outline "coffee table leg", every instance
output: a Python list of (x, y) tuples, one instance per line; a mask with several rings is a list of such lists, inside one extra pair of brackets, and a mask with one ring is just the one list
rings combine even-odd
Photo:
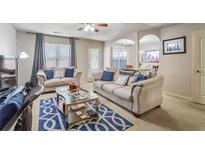
[(68, 111), (69, 106), (64, 103), (63, 104), (63, 112), (65, 116), (67, 122), (67, 126), (66, 131), (69, 127), (69, 109)]
[(69, 119), (70, 106), (68, 104), (67, 109), (67, 130), (71, 129), (70, 128), (70, 117)]
[(58, 94), (57, 95), (57, 105), (59, 105), (60, 98)]
[(99, 110), (99, 105), (100, 103), (99, 99), (96, 99), (96, 111), (98, 114)]

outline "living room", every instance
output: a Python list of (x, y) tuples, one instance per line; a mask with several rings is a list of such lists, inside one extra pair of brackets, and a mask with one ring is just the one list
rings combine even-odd
[[(114, 130), (146, 130), (204, 130), (205, 126), (203, 123), (204, 117), (203, 112), (205, 108), (203, 99), (197, 100), (194, 92), (195, 84), (195, 80), (193, 72), (194, 63), (194, 54), (192, 50), (195, 51), (193, 41), (197, 35), (194, 35), (195, 32), (205, 30), (205, 24), (190, 24), (192, 23), (178, 24), (149, 23), (141, 24), (99, 23), (86, 24), (70, 23), (65, 24), (21, 23), (6, 24), (2, 23), (0, 31), (2, 40), (4, 41), (1, 45), (2, 56), (7, 57), (4, 59), (15, 59), (16, 69), (17, 74), (15, 78), (17, 90), (30, 81), (34, 85), (41, 85), (43, 90), (31, 104), (30, 112), (26, 114), (27, 120), (25, 125), (29, 128), (20, 128), (24, 130), (73, 130), (73, 128), (78, 126), (77, 130)], [(87, 119), (87, 123), (71, 124), (72, 128), (62, 125), (55, 125), (51, 123), (50, 118), (41, 120), (41, 116), (49, 115), (49, 113), (38, 113), (42, 110), (39, 104), (43, 98), (45, 103), (49, 100), (59, 96), (62, 108), (66, 99), (57, 90), (68, 86), (73, 82), (77, 82), (77, 87), (87, 90), (96, 92), (96, 100), (101, 104), (105, 105), (106, 110), (111, 110), (115, 114), (121, 117), (124, 127), (121, 122), (114, 126), (115, 120), (104, 125), (98, 120), (96, 128), (92, 128), (93, 121), (90, 122), (84, 114), (80, 114), (85, 116), (81, 120)], [(181, 44), (184, 45), (182, 53), (166, 54), (164, 41), (176, 40), (184, 39)], [(14, 121), (7, 124), (7, 129), (15, 129), (14, 125), (18, 118), (23, 116), (26, 109), (19, 116), (13, 115)], [(64, 78), (67, 70), (70, 66), (75, 67), (73, 78), (69, 78), (69, 74), (72, 69), (68, 71), (68, 79)], [(114, 72), (111, 80), (100, 81), (107, 72)], [(148, 84), (143, 83), (141, 78), (138, 82), (134, 81), (138, 77), (147, 77)], [(60, 108), (54, 108), (59, 115), (66, 115), (64, 110), (62, 109), (62, 113), (57, 111)], [(99, 32), (85, 29), (94, 26)], [(51, 76), (51, 80), (48, 80), (49, 73), (52, 69)], [(63, 119), (57, 119), (54, 124), (58, 123)], [(7, 88), (8, 85), (3, 84), (1, 88)], [(187, 118), (191, 118), (193, 120), (186, 121)], [(22, 54), (27, 58), (21, 58)], [(140, 83), (141, 89), (137, 89)], [(65, 119), (62, 123), (68, 123)], [(71, 36), (66, 36), (68, 32)], [(14, 65), (6, 65), (9, 67)]]
[(131, 153), (155, 153), (159, 154), (170, 153), (200, 153), (204, 151), (205, 110), (205, 50), (204, 46), (205, 38), (205, 30), (204, 1), (200, 0), (196, 1), (192, 0), (187, 2), (174, 0), (139, 1), (89, 0), (84, 1), (80, 0), (71, 1), (63, 0), (44, 1), (36, 0), (27, 0), (12, 1), (1, 1), (0, 18), (0, 137), (1, 153), (47, 153), (51, 154), (62, 153), (116, 153), (120, 154)]

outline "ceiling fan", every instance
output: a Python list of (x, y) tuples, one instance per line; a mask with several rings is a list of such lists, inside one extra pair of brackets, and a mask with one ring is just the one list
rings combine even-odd
[(77, 30), (82, 31), (83, 30), (87, 32), (87, 31), (98, 32), (99, 32), (99, 28), (104, 27), (108, 27), (108, 24), (102, 23), (85, 23), (83, 27), (82, 27)]

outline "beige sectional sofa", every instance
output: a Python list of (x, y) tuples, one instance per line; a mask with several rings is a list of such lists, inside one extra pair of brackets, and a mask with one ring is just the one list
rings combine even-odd
[[(39, 70), (37, 74), (38, 85), (39, 84), (44, 86), (44, 92), (48, 92), (53, 91), (57, 88), (55, 87), (65, 86), (69, 84), (69, 82), (74, 81), (79, 83), (80, 85), (80, 79), (82, 74), (83, 73), (79, 71), (79, 70), (75, 68), (74, 73), (74, 77), (69, 77), (55, 78), (48, 80), (47, 79), (46, 75), (43, 70)], [(49, 68), (55, 71), (56, 70), (60, 70), (64, 72), (66, 68)], [(48, 69), (47, 67), (43, 69)]]
[(102, 73), (102, 72), (93, 73), (93, 75), (94, 80), (93, 85), (94, 91), (102, 95), (117, 104), (127, 109), (137, 115), (139, 115), (143, 114), (143, 113), (161, 105), (162, 101), (162, 89), (163, 83), (164, 81), (163, 76), (159, 75), (146, 80), (133, 83), (131, 85), (127, 86), (120, 86), (115, 84), (114, 81), (101, 81)]

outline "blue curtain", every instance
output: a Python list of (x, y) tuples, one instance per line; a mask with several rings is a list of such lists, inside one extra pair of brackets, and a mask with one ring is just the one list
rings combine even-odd
[(76, 53), (76, 43), (75, 38), (70, 38), (71, 50), (71, 66), (73, 66), (77, 67)]
[(40, 33), (37, 33), (36, 36), (35, 50), (33, 62), (33, 65), (31, 77), (31, 82), (33, 85), (34, 87), (37, 83), (37, 80), (36, 75), (39, 70), (43, 68), (44, 64), (44, 56), (45, 48), (44, 35)]

